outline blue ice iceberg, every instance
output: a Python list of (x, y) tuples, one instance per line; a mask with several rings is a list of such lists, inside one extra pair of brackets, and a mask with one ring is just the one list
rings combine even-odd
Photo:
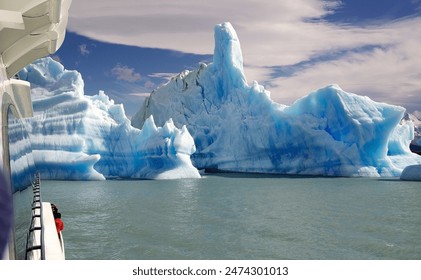
[(208, 65), (202, 63), (196, 71), (184, 71), (163, 86), (154, 91), (132, 119), (132, 124), (140, 128), (152, 114), (157, 124), (162, 125), (170, 117), (177, 126), (186, 125), (193, 137), (196, 145), (196, 151), (192, 156), (193, 164), (200, 169), (212, 169), (225, 171), (338, 176), (399, 176), (406, 165), (421, 163), (421, 157), (412, 153), (409, 149), (409, 144), (413, 137), (413, 126), (409, 123), (400, 123), (406, 109), (401, 107), (375, 102), (366, 97), (345, 92), (337, 85), (331, 85), (311, 93), (289, 106), (278, 104), (271, 100), (270, 93), (255, 81), (249, 86), (243, 71), (243, 60), (239, 41), (235, 31), (229, 22), (215, 26), (215, 39), (214, 62)]
[(190, 156), (195, 150), (194, 142), (186, 127), (178, 129), (171, 120), (167, 120), (160, 128), (156, 126), (152, 117), (147, 119), (142, 130), (132, 127), (126, 116), (122, 105), (116, 104), (103, 92), (93, 96), (84, 96), (84, 83), (80, 74), (76, 71), (65, 70), (63, 65), (49, 58), (43, 58), (24, 68), (19, 74), (21, 79), (29, 81), (32, 87), (31, 92), (33, 101), (34, 117), (25, 120), (33, 152), (32, 153), (36, 169), (41, 172), (41, 177), (45, 179), (88, 180), (101, 180), (114, 177), (150, 179), (191, 178), (200, 178), (198, 170), (191, 163)]

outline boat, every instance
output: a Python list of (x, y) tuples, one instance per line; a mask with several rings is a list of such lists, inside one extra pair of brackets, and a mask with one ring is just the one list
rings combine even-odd
[[(0, 5), (0, 82), (1, 90), (0, 95), (1, 111), (0, 120), (2, 130), (0, 136), (0, 170), (2, 174), (1, 189), (0, 210), (6, 209), (2, 214), (8, 215), (7, 207), (11, 206), (14, 220), (8, 224), (8, 217), (3, 218), (5, 227), (0, 230), (8, 231), (7, 243), (0, 247), (0, 259), (10, 260), (19, 259), (41, 260), (56, 259), (65, 259), (64, 242), (62, 234), (58, 233), (55, 225), (51, 203), (42, 201), (41, 190), (41, 181), (31, 154), (31, 146), (26, 128), (22, 120), (33, 116), (32, 102), (30, 92), (30, 82), (19, 80), (16, 75), (23, 67), (39, 58), (54, 54), (60, 47), (64, 41), (71, 0), (1, 0)], [(19, 192), (32, 188), (32, 203), (28, 203), (28, 208), (24, 217), (17, 213), (15, 198), (19, 196)], [(25, 232), (17, 231), (17, 225), (27, 224)]]

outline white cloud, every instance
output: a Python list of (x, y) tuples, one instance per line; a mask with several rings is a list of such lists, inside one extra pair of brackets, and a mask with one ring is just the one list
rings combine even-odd
[(79, 46), (79, 52), (84, 56), (85, 56), (89, 55), (91, 51), (88, 48), (86, 44), (82, 44), (80, 45)]
[(150, 80), (147, 80), (144, 85), (145, 88), (148, 89), (152, 89), (156, 88), (156, 84)]
[[(326, 3), (332, 3), (328, 6), (334, 6), (337, 1), (303, 0), (275, 1), (236, 0), (226, 1), (219, 0), (209, 1), (186, 0), (176, 2), (168, 0), (123, 0), (119, 1), (103, 0), (92, 0), (88, 1), (74, 0), (71, 7), (69, 23), (69, 29), (90, 37), (110, 42), (141, 46), (173, 49), (188, 53), (209, 54), (213, 53), (213, 25), (230, 20), (240, 32), (240, 38), (246, 39), (251, 36), (270, 34), (282, 34), (282, 24), (299, 23), (305, 19), (321, 17), (329, 12)], [(267, 42), (260, 42), (262, 46)], [(276, 32), (272, 33), (275, 27)], [(250, 44), (250, 49), (254, 48)]]
[(119, 80), (129, 82), (135, 82), (141, 80), (141, 76), (139, 73), (135, 72), (135, 69), (133, 68), (127, 67), (129, 66), (117, 64), (111, 71), (112, 75), (113, 75)]
[[(365, 53), (354, 53), (339, 59), (320, 63), (297, 72), (293, 76), (277, 78), (273, 82), (273, 87), (277, 89), (278, 94), (276, 97), (280, 102), (284, 98), (287, 104), (296, 99), (296, 96), (301, 96), (314, 90), (332, 83), (339, 84), (344, 90), (364, 95), (371, 95), (373, 99), (386, 102), (403, 105), (412, 97), (421, 96), (420, 87), (420, 83), (416, 82), (421, 80), (421, 73), (411, 61), (411, 59), (402, 57), (402, 51), (393, 47), (387, 49), (376, 48)], [(418, 98), (420, 106), (421, 104), (421, 98)]]
[[(195, 0), (174, 1), (166, 0), (123, 0), (116, 2), (112, 0), (73, 0), (70, 12), (69, 29), (83, 35), (109, 42), (148, 47), (171, 49), (188, 53), (205, 54), (213, 54), (213, 25), (229, 20), (236, 30), (242, 44), (247, 80), (256, 80), (263, 84), (271, 85), (272, 98), (276, 100), (293, 100), (329, 83), (338, 83), (345, 89), (360, 94), (366, 94), (373, 98), (403, 104), (412, 97), (421, 100), (420, 72), (421, 58), (419, 54), (421, 47), (421, 17), (407, 18), (392, 23), (374, 21), (372, 25), (356, 26), (330, 23), (320, 19), (324, 16), (335, 11), (342, 1), (302, 0), (286, 0), (282, 1), (230, 0), (199, 1)], [(276, 78), (271, 71), (274, 67), (291, 65), (308, 61), (314, 61), (311, 68), (303, 68), (290, 77)], [(314, 57), (327, 56), (347, 49), (347, 54), (330, 61), (321, 60), (316, 63)], [(360, 52), (365, 46), (377, 46), (382, 47), (372, 52)]]

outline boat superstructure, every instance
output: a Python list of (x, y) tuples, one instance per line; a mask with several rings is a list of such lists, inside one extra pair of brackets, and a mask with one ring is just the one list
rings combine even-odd
[[(0, 166), (11, 194), (12, 193), (32, 185), (35, 190), (39, 184), (39, 178), (35, 176), (34, 163), (29, 158), (30, 143), (26, 135), (25, 127), (20, 120), (33, 116), (32, 103), (30, 95), (30, 86), (28, 82), (13, 78), (20, 69), (39, 58), (55, 53), (62, 44), (64, 40), (71, 0), (1, 0), (0, 5), (0, 100), (1, 110), (0, 121), (2, 130), (0, 136)], [(32, 204), (31, 230), (28, 236), (28, 247), (36, 247), (40, 244), (51, 243), (47, 237), (51, 227), (55, 227), (50, 204), (40, 201)], [(4, 259), (17, 259), (14, 230), (12, 228), (6, 252), (0, 252), (0, 256)], [(19, 186), (14, 186), (13, 173), (17, 170), (29, 175), (23, 177), (19, 175)], [(29, 259), (49, 259), (48, 254), (35, 253), (32, 249)], [(49, 258), (64, 258), (64, 247), (60, 240), (57, 246), (61, 246), (63, 254), (54, 254)], [(37, 195), (34, 190), (34, 202)], [(55, 231), (55, 239), (59, 240)], [(41, 231), (36, 230), (41, 227)]]

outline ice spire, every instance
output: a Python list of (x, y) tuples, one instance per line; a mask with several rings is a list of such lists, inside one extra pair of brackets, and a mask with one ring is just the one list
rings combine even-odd
[(243, 69), (243, 58), (239, 40), (237, 36), (236, 32), (230, 22), (226, 22), (221, 24), (216, 25), (214, 31), (215, 44), (214, 53), (213, 63), (215, 69), (219, 69), (223, 71), (223, 75), (226, 79), (228, 77), (234, 88), (244, 87), (247, 84)]

